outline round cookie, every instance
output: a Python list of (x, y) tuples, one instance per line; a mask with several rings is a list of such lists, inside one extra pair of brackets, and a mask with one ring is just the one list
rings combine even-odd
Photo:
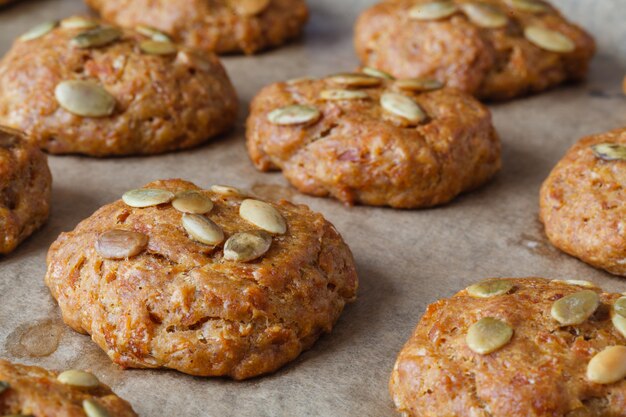
[(138, 33), (101, 25), (94, 21), (75, 16), (56, 23), (52, 22), (39, 25), (20, 37), (0, 63), (0, 122), (27, 132), (31, 140), (47, 151), (57, 154), (76, 153), (97, 156), (152, 154), (192, 147), (228, 130), (235, 123), (238, 104), (236, 94), (225, 71), (215, 55), (200, 56), (195, 52), (164, 41), (155, 41)]
[(14, 250), (20, 242), (24, 240), (46, 222), (49, 212), (52, 178), (47, 162), (47, 158), (35, 145), (28, 143), (21, 133), (6, 127), (0, 126), (0, 254), (6, 254)]
[(471, 286), (448, 299), (440, 300), (430, 305), (398, 357), (390, 381), (390, 391), (398, 410), (408, 417), (541, 417), (622, 416), (626, 407), (626, 321), (626, 297), (602, 292), (591, 283), (584, 281), (553, 281), (541, 278), (491, 279)]
[(127, 28), (142, 27), (159, 30), (181, 43), (187, 46), (209, 52), (253, 54), (262, 50), (279, 46), (298, 36), (308, 19), (308, 9), (304, 0), (194, 0), (182, 2), (173, 2), (168, 0), (86, 0), (87, 4), (96, 10), (106, 20)]
[(626, 177), (626, 129), (618, 129), (608, 132), (583, 138), (571, 148), (556, 166), (542, 185), (540, 197), (540, 218), (544, 225), (546, 234), (553, 245), (571, 255), (579, 258), (585, 262), (614, 274), (626, 276), (626, 191), (622, 188)]
[(14, 364), (0, 358), (0, 414), (9, 417), (27, 416), (34, 417), (54, 416), (75, 417), (137, 417), (130, 404), (114, 394), (109, 387), (103, 384), (91, 373), (75, 370), (69, 370), (61, 373), (49, 371), (39, 367)]
[(287, 202), (267, 203), (252, 199), (229, 187), (213, 186), (209, 192), (181, 179), (152, 182), (141, 189), (126, 193), (123, 199), (100, 209), (71, 232), (62, 234), (49, 250), (46, 283), (59, 303), (65, 322), (77, 331), (90, 334), (95, 342), (120, 366), (140, 368), (171, 368), (197, 376), (229, 376), (235, 379), (243, 379), (275, 371), (310, 347), (320, 335), (331, 331), (345, 304), (354, 300), (357, 286), (357, 278), (351, 252), (333, 226), (320, 215), (303, 206)]
[(348, 204), (386, 205), (398, 208), (428, 207), (446, 203), (462, 192), (475, 188), (489, 180), (500, 168), (500, 142), (492, 124), (490, 111), (470, 96), (455, 89), (440, 89), (440, 84), (427, 79), (394, 80), (368, 70), (379, 77), (362, 73), (332, 75), (323, 79), (304, 79), (277, 83), (264, 88), (253, 101), (247, 125), (247, 146), (252, 161), (259, 170), (282, 170), (287, 179), (302, 192), (318, 196), (332, 196)]
[(382, 2), (365, 11), (358, 20), (355, 31), (355, 44), (358, 55), (364, 64), (386, 71), (398, 77), (432, 77), (483, 99), (503, 100), (541, 91), (565, 82), (583, 79), (595, 50), (594, 39), (580, 28), (569, 22), (552, 6), (540, 0), (485, 0), (477, 1), (459, 0), (441, 1), (419, 0), (394, 0)]

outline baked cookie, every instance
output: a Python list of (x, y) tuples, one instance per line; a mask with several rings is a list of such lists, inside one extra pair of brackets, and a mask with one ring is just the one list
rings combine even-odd
[(114, 394), (109, 387), (101, 383), (92, 373), (76, 370), (70, 370), (59, 373), (46, 370), (38, 367), (15, 364), (0, 359), (0, 414), (7, 417), (45, 417), (52, 416), (75, 417), (133, 417), (137, 415), (128, 403)]
[(252, 54), (262, 50), (279, 46), (298, 36), (308, 19), (308, 9), (304, 0), (191, 0), (175, 2), (168, 0), (85, 0), (87, 4), (96, 10), (106, 20), (124, 27), (150, 31), (158, 30), (187, 46), (209, 52), (223, 53), (241, 53)]
[(544, 225), (547, 237), (557, 248), (590, 264), (614, 274), (626, 276), (626, 191), (623, 186), (626, 175), (626, 129), (618, 129), (605, 133), (586, 137), (573, 146), (556, 166), (542, 185), (540, 199), (540, 218)]
[(597, 417), (624, 416), (626, 399), (626, 297), (602, 292), (587, 281), (553, 281), (541, 278), (492, 279), (471, 286), (449, 299), (440, 300), (429, 306), (414, 332), (398, 356), (390, 381), (390, 390), (396, 406), (407, 417)]
[(554, 7), (540, 0), (484, 0), (478, 1), (458, 0), (442, 1), (420, 0), (389, 0), (375, 5), (360, 16), (355, 29), (355, 44), (358, 55), (364, 64), (386, 71), (398, 77), (431, 77), (483, 99), (503, 100), (542, 91), (567, 81), (576, 81), (584, 78), (595, 49), (593, 38), (563, 17)]
[(345, 304), (355, 299), (357, 278), (351, 252), (333, 226), (319, 214), (288, 202), (268, 203), (252, 199), (229, 187), (213, 186), (209, 192), (181, 179), (154, 182), (125, 194), (123, 199), (100, 209), (71, 232), (62, 234), (49, 250), (46, 283), (59, 303), (65, 322), (77, 331), (90, 334), (95, 342), (120, 366), (139, 368), (171, 368), (197, 376), (229, 376), (235, 379), (243, 379), (275, 371), (310, 347), (320, 335), (331, 331)]
[(302, 192), (318, 196), (332, 196), (348, 204), (386, 205), (398, 208), (427, 207), (446, 203), (462, 192), (475, 188), (490, 179), (500, 168), (500, 142), (492, 124), (490, 111), (470, 96), (454, 89), (442, 89), (438, 82), (425, 79), (391, 80), (387, 75), (367, 69), (368, 73), (336, 74), (323, 79), (303, 79), (273, 84), (262, 90), (252, 103), (247, 126), (247, 146), (252, 161), (259, 170), (281, 170), (290, 182)]
[(47, 162), (47, 158), (35, 145), (28, 143), (20, 132), (0, 125), (0, 254), (6, 254), (12, 251), (24, 240), (46, 222), (49, 212), (52, 178)]
[(60, 21), (41, 24), (19, 38), (0, 64), (0, 122), (27, 132), (31, 140), (47, 151), (57, 154), (76, 153), (97, 156), (152, 154), (192, 147), (231, 128), (237, 118), (237, 97), (225, 71), (215, 55), (200, 56), (193, 51), (162, 40), (154, 40), (138, 33), (101, 25), (95, 21), (76, 16)]

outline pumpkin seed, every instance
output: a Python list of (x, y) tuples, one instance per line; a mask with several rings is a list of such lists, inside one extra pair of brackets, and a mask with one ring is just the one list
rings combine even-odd
[(117, 40), (122, 37), (122, 33), (119, 29), (112, 27), (99, 27), (82, 32), (73, 38), (70, 42), (73, 46), (83, 49), (88, 48), (95, 48), (105, 46)]
[(589, 290), (584, 290), (569, 295), (562, 298), (553, 303), (551, 310), (552, 317), (564, 326), (582, 324), (595, 312), (599, 305), (599, 296), (595, 291)]
[(100, 386), (100, 382), (96, 376), (88, 372), (77, 370), (67, 370), (58, 375), (57, 380), (62, 383), (68, 385), (75, 387), (84, 388), (94, 388)]
[(182, 221), (183, 226), (192, 239), (201, 243), (216, 246), (224, 240), (224, 234), (221, 228), (211, 220), (199, 214), (183, 214)]
[(271, 205), (262, 201), (251, 199), (246, 199), (241, 203), (239, 211), (240, 216), (247, 221), (273, 234), (284, 234), (287, 228), (285, 220), (281, 214)]
[(503, 27), (507, 25), (508, 21), (506, 14), (505, 14), (494, 6), (484, 3), (465, 3), (460, 6), (471, 22), (481, 27), (494, 29)]
[(588, 288), (599, 288), (595, 284), (589, 281), (583, 280), (565, 280), (562, 282), (564, 282), (571, 285), (583, 287)]
[(116, 105), (116, 99), (100, 85), (94, 81), (86, 80), (67, 80), (59, 83), (55, 89), (55, 97), (60, 106), (71, 113), (83, 117), (105, 117), (110, 116), (114, 112)]
[(143, 25), (139, 25), (134, 29), (139, 33), (150, 38), (155, 41), (167, 42), (171, 42), (171, 38), (164, 33), (154, 28), (147, 26)]
[(541, 2), (536, 0), (506, 0), (506, 2), (509, 6), (518, 10), (533, 13), (539, 13), (549, 11), (550, 9), (548, 6)]
[(620, 298), (616, 300), (613, 306), (613, 310), (620, 316), (626, 318), (626, 297), (620, 297)]
[(270, 5), (270, 0), (227, 0), (229, 7), (237, 14), (243, 16), (249, 17), (257, 15), (264, 11)]
[(163, 41), (147, 40), (140, 43), (139, 47), (144, 53), (154, 55), (171, 55), (176, 54), (178, 50), (176, 45), (168, 41)]
[(56, 27), (58, 23), (57, 21), (49, 21), (37, 25), (29, 30), (18, 38), (21, 41), (28, 41), (36, 39), (41, 37), (52, 31)]
[(158, 205), (168, 203), (174, 199), (175, 195), (171, 191), (160, 189), (141, 188), (128, 191), (122, 196), (122, 200), (129, 206), (137, 208), (144, 208)]
[(90, 29), (98, 26), (98, 23), (96, 21), (80, 16), (72, 16), (61, 21), (60, 24), (61, 27), (67, 29)]
[(410, 8), (408, 14), (411, 19), (422, 20), (439, 20), (448, 17), (457, 12), (458, 8), (452, 1), (434, 1), (432, 2), (418, 4)]
[(626, 161), (626, 146), (614, 143), (602, 143), (591, 146), (592, 151), (597, 158), (607, 161), (612, 161), (619, 160)]
[(394, 80), (395, 78), (390, 74), (384, 71), (376, 69), (376, 68), (369, 67), (365, 67), (361, 69), (363, 73), (373, 77), (390, 80)]
[(418, 124), (426, 119), (426, 115), (420, 106), (410, 97), (400, 94), (392, 92), (384, 92), (381, 97), (380, 103), (384, 110), (394, 115), (402, 118), (413, 124)]
[(355, 90), (351, 90), (333, 89), (331, 90), (323, 90), (320, 94), (320, 98), (323, 100), (333, 101), (342, 100), (351, 100), (366, 99), (370, 97), (365, 91)]
[(210, 212), (213, 208), (213, 204), (212, 200), (201, 193), (197, 191), (186, 191), (177, 194), (172, 202), (172, 206), (177, 210), (184, 213), (203, 214)]
[(240, 189), (233, 187), (221, 185), (214, 185), (209, 189), (215, 193), (222, 195), (242, 195), (244, 194)]
[(397, 80), (393, 85), (399, 89), (413, 92), (417, 92), (430, 91), (440, 89), (444, 87), (444, 83), (434, 79), (417, 78), (413, 79), (405, 79)]
[(530, 26), (525, 28), (524, 32), (525, 38), (535, 45), (541, 48), (552, 52), (563, 53), (568, 53), (574, 51), (576, 47), (575, 43), (569, 38), (559, 32), (551, 30), (538, 26)]
[(272, 241), (272, 236), (263, 231), (251, 232), (237, 233), (231, 236), (226, 242), (224, 246), (224, 259), (232, 261), (246, 262), (254, 260), (264, 255), (270, 248)]
[(96, 252), (105, 259), (110, 259), (115, 260), (131, 258), (141, 253), (148, 246), (148, 237), (142, 233), (125, 230), (114, 229), (101, 234), (96, 241), (95, 248)]
[(503, 321), (492, 317), (485, 317), (473, 324), (468, 330), (466, 337), (466, 342), (469, 348), (473, 351), (480, 354), (489, 354), (499, 349), (508, 343), (512, 337), (513, 333), (513, 328)]
[(268, 114), (268, 119), (271, 123), (284, 126), (289, 125), (293, 125), (313, 123), (317, 121), (321, 118), (321, 113), (317, 108), (309, 106), (299, 105), (291, 105), (276, 109)]
[(108, 411), (102, 406), (96, 402), (90, 399), (85, 399), (82, 405), (87, 417), (111, 417)]
[(4, 381), (0, 381), (0, 394), (4, 393), (4, 392), (10, 388), (10, 384), (8, 382)]
[(616, 329), (622, 336), (626, 338), (626, 317), (624, 317), (619, 314), (614, 310), (611, 317), (613, 325)]
[(598, 384), (612, 384), (626, 378), (626, 346), (609, 346), (594, 356), (590, 361), (587, 368), (587, 379)]
[(468, 294), (474, 297), (483, 298), (493, 297), (506, 294), (513, 288), (513, 284), (509, 281), (505, 280), (494, 279), (490, 279), (474, 284), (467, 288)]
[(368, 75), (364, 74), (348, 73), (343, 73), (341, 74), (337, 74), (327, 77), (328, 80), (332, 82), (343, 86), (349, 88), (374, 87), (378, 86), (382, 84), (382, 80), (381, 78)]

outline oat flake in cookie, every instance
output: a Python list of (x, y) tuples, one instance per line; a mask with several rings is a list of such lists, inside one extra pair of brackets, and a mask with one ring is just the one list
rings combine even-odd
[(577, 81), (584, 78), (595, 49), (594, 39), (579, 27), (568, 21), (548, 2), (541, 0), (392, 0), (381, 2), (362, 13), (355, 27), (355, 44), (358, 55), (364, 64), (400, 77), (431, 77), (486, 100), (504, 100), (542, 91), (568, 81)]
[(0, 63), (0, 122), (27, 132), (30, 140), (49, 152), (56, 154), (78, 153), (94, 156), (135, 155), (162, 153), (195, 146), (230, 129), (235, 122), (238, 104), (236, 94), (224, 69), (215, 55), (201, 54), (157, 36), (108, 26), (90, 18), (75, 16), (59, 21), (43, 22), (20, 36)]
[(18, 244), (29, 236), (47, 220), (49, 212), (52, 180), (46, 157), (37, 146), (28, 143), (21, 132), (8, 127), (0, 126), (0, 254), (6, 254), (14, 250)]
[(52, 416), (75, 417), (137, 417), (130, 404), (113, 393), (110, 388), (98, 380), (96, 376), (86, 371), (69, 369), (59, 373), (51, 371), (38, 367), (15, 364), (0, 359), (0, 413), (6, 417), (37, 417)]
[(93, 8), (107, 21), (128, 28), (138, 28), (143, 31), (159, 32), (159, 36), (166, 36), (184, 45), (204, 51), (222, 54), (239, 53), (253, 54), (269, 48), (277, 47), (299, 36), (309, 16), (308, 8), (304, 0), (187, 0), (183, 1), (157, 0), (86, 0), (87, 4)]
[(538, 278), (494, 278), (477, 283), (449, 298), (440, 300), (430, 305), (398, 357), (391, 376), (390, 389), (396, 408), (406, 417), (561, 417), (624, 416), (626, 393), (626, 298), (618, 294), (606, 293), (584, 281), (573, 280), (561, 281)]
[(130, 368), (171, 368), (197, 376), (225, 376), (242, 379), (272, 372), (294, 359), (321, 335), (330, 332), (346, 303), (355, 300), (357, 280), (352, 254), (334, 227), (320, 215), (303, 206), (285, 202), (262, 202), (229, 187), (217, 186), (205, 191), (183, 180), (155, 181), (125, 194), (123, 199), (103, 207), (68, 233), (63, 233), (49, 249), (46, 283), (60, 306), (65, 322), (77, 331), (90, 334), (95, 342), (119, 365)]
[(250, 115), (247, 121), (247, 146), (250, 157), (255, 166), (262, 171), (281, 170), (288, 180), (301, 192), (318, 196), (331, 196), (345, 203), (408, 208), (430, 207), (446, 203), (458, 195), (486, 183), (500, 168), (500, 141), (494, 128), (489, 110), (472, 97), (456, 89), (444, 88), (441, 83), (431, 79), (395, 79), (388, 74), (365, 67), (362, 72), (334, 74), (321, 79), (304, 78), (277, 83), (264, 88), (252, 102)]

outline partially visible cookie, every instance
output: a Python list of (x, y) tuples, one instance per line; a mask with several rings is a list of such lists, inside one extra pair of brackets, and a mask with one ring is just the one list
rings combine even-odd
[(382, 2), (365, 11), (358, 20), (355, 31), (355, 44), (358, 55), (365, 65), (380, 69), (402, 78), (413, 77), (431, 77), (483, 99), (502, 100), (542, 91), (567, 81), (576, 81), (584, 78), (595, 49), (594, 39), (580, 28), (569, 22), (549, 3), (539, 0), (483, 0), (479, 1), (457, 0), (393, 0)]
[(225, 53), (241, 53), (252, 54), (270, 48), (279, 46), (298, 36), (308, 19), (308, 9), (304, 0), (196, 0), (172, 2), (168, 0), (86, 0), (86, 3), (96, 10), (106, 20), (127, 28), (156, 29), (166, 34), (186, 46), (208, 52)]
[(303, 206), (283, 201), (274, 203), (255, 200), (230, 187), (217, 186), (205, 191), (183, 180), (165, 180), (147, 184), (144, 188), (127, 192), (122, 199), (103, 207), (68, 233), (63, 233), (49, 249), (46, 283), (59, 303), (65, 322), (77, 331), (90, 334), (95, 342), (120, 366), (134, 368), (171, 368), (197, 376), (227, 376), (243, 379), (272, 372), (294, 359), (325, 333), (330, 332), (346, 304), (354, 300), (357, 287), (357, 277), (351, 252), (334, 227), (320, 215)]
[(35, 145), (28, 143), (21, 132), (6, 127), (0, 126), (0, 254), (6, 254), (14, 250), (18, 244), (29, 236), (47, 220), (49, 212), (52, 180), (46, 157)]
[(617, 275), (626, 276), (626, 191), (624, 187), (626, 179), (626, 129), (618, 129), (612, 131), (583, 138), (571, 148), (553, 170), (543, 184), (540, 197), (540, 218), (544, 225), (547, 238), (558, 248), (592, 265)]
[(43, 149), (56, 154), (77, 153), (97, 156), (154, 154), (192, 147), (228, 130), (235, 122), (238, 104), (234, 89), (224, 69), (215, 55), (204, 55), (164, 40), (156, 41), (139, 33), (103, 25), (90, 19), (74, 16), (58, 23), (52, 22), (40, 24), (20, 37), (0, 63), (0, 122), (27, 132), (29, 138)]
[(253, 101), (247, 124), (247, 146), (252, 161), (259, 170), (281, 170), (290, 182), (302, 192), (318, 196), (331, 196), (349, 204), (384, 205), (399, 208), (429, 207), (446, 203), (459, 194), (477, 187), (489, 180), (500, 168), (500, 142), (493, 126), (489, 110), (470, 96), (455, 89), (443, 88), (439, 82), (426, 79), (395, 80), (386, 74), (366, 69), (367, 73), (335, 74), (322, 79), (303, 79), (277, 83), (264, 88)]
[(0, 414), (7, 417), (17, 417), (21, 416), (42, 417), (54, 416), (73, 417), (137, 417), (130, 404), (114, 394), (109, 387), (100, 382), (93, 374), (84, 371), (70, 370), (59, 373), (50, 371), (39, 367), (14, 364), (0, 359)]
[(398, 410), (408, 417), (589, 417), (623, 416), (626, 406), (626, 297), (604, 292), (587, 281), (553, 281), (541, 278), (493, 279), (475, 284), (449, 298), (431, 304), (397, 358), (390, 381), (391, 394)]

